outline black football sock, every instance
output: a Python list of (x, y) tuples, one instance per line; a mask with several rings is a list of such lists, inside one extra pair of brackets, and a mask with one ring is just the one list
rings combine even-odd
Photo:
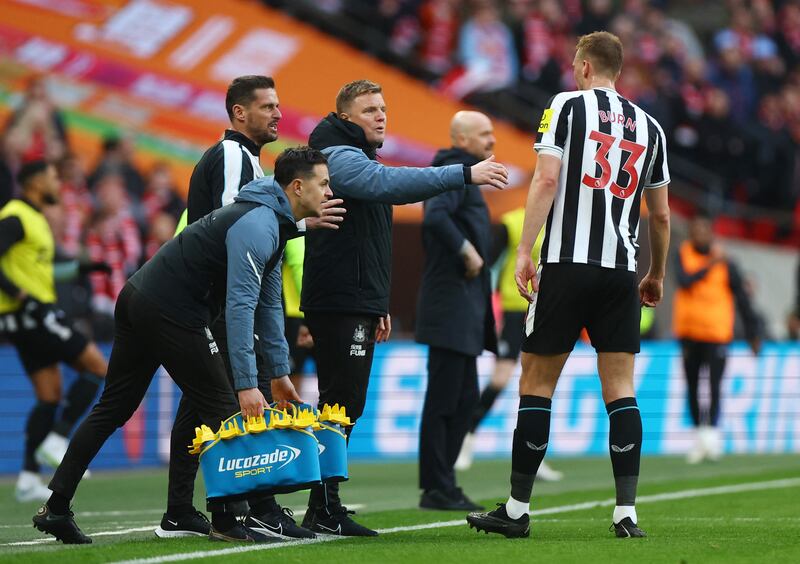
[(47, 435), (52, 430), (56, 412), (58, 408), (58, 404), (38, 401), (34, 406), (29, 414), (25, 430), (25, 448), (23, 469), (27, 471), (38, 472), (40, 467), (35, 457), (35, 452)]
[(642, 435), (642, 425), (640, 412), (635, 397), (626, 397), (613, 401), (606, 405), (609, 418), (609, 449), (616, 488), (616, 506), (634, 506), (635, 502), (640, 466)]
[(524, 503), (529, 503), (535, 477), (539, 467), (545, 455), (548, 443), (552, 402), (550, 398), (526, 395), (520, 397), (517, 426), (514, 432), (512, 451), (511, 498)]

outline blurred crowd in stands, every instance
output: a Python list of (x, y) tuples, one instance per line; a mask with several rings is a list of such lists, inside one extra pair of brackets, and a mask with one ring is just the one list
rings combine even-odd
[[(625, 67), (617, 89), (656, 117), (669, 133), (672, 154), (713, 172), (721, 182), (720, 195), (729, 201), (782, 210), (794, 209), (798, 195), (797, 151), (800, 140), (800, 0), (729, 0), (717, 3), (661, 0), (317, 0), (315, 9), (357, 20), (363, 26), (378, 29), (390, 50), (426, 70), (433, 84), (448, 95), (471, 102), (522, 125), (536, 123), (535, 112), (524, 112), (527, 105), (539, 112), (553, 93), (575, 88), (571, 66), (577, 36), (597, 30), (610, 30), (621, 38), (625, 47)], [(268, 4), (288, 6), (286, 2), (266, 0)], [(702, 25), (691, 26), (685, 21), (698, 21)], [(695, 177), (690, 166), (685, 175)]]
[[(669, 135), (672, 176), (702, 184), (706, 179), (695, 170), (709, 170), (720, 182), (726, 202), (738, 202), (776, 210), (795, 210), (795, 228), (799, 226), (800, 148), (800, 0), (731, 0), (705, 4), (688, 0), (313, 0), (262, 0), (290, 12), (305, 4), (308, 11), (324, 14), (318, 25), (344, 17), (352, 39), (377, 36), (396, 59), (425, 70), (421, 76), (447, 95), (473, 103), (530, 130), (550, 96), (559, 91), (575, 88), (571, 66), (577, 36), (604, 28), (618, 34), (626, 47), (625, 67), (617, 88), (657, 118)], [(61, 306), (76, 319), (91, 319), (96, 339), (109, 339), (113, 324), (113, 306), (126, 278), (171, 237), (185, 204), (177, 194), (170, 166), (160, 162), (143, 171), (133, 163), (133, 138), (123, 132), (109, 133), (103, 140), (99, 159), (91, 163), (73, 153), (62, 114), (49, 97), (45, 79), (34, 79), (0, 129), (0, 206), (16, 194), (14, 175), (24, 161), (45, 158), (57, 164), (62, 182), (62, 202), (47, 212), (61, 255), (108, 263), (112, 273), (94, 273), (86, 280), (59, 287)], [(707, 5), (717, 7), (699, 20), (697, 14)]]
[(100, 155), (96, 163), (89, 163), (72, 152), (64, 120), (49, 95), (44, 77), (31, 80), (24, 96), (0, 132), (2, 147), (0, 162), (0, 207), (19, 193), (14, 174), (24, 162), (42, 159), (55, 163), (61, 180), (61, 196), (59, 204), (43, 210), (49, 221), (57, 246), (57, 258), (84, 258), (90, 261), (107, 263), (111, 273), (95, 272), (86, 279), (58, 285), (59, 304), (71, 317), (88, 322), (96, 339), (110, 339), (113, 328), (113, 311), (117, 296), (128, 277), (164, 243), (172, 237), (185, 204), (176, 191), (170, 168), (166, 163), (157, 162), (150, 170), (140, 170), (133, 162), (133, 138), (123, 133), (110, 133), (103, 140)]

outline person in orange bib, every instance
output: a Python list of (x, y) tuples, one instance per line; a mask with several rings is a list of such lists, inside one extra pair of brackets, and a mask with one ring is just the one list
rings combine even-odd
[[(703, 213), (699, 213), (690, 220), (689, 237), (679, 248), (676, 269), (679, 287), (674, 298), (673, 332), (681, 343), (691, 417), (696, 430), (695, 444), (687, 455), (687, 462), (693, 465), (706, 459), (715, 461), (721, 457), (723, 449), (722, 437), (718, 427), (720, 408), (720, 386), (727, 358), (727, 346), (733, 340), (735, 313), (737, 307), (744, 323), (746, 338), (755, 355), (759, 353), (761, 340), (758, 320), (742, 282), (738, 269), (714, 240), (711, 217)], [(700, 375), (702, 368), (707, 368), (710, 382), (710, 405), (701, 411), (698, 394)]]

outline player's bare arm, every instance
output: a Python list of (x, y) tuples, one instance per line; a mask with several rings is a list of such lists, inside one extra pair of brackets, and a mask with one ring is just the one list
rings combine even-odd
[[(515, 278), (520, 295), (530, 302), (533, 300), (532, 294), (538, 291), (538, 281), (536, 277), (536, 266), (533, 262), (531, 255), (534, 244), (552, 206), (556, 193), (561, 166), (561, 159), (552, 155), (542, 154), (538, 156), (537, 166), (529, 190), (526, 205), (522, 236), (517, 251)], [(531, 288), (530, 292), (528, 285), (530, 281)]]
[(649, 213), (649, 234), (651, 257), (651, 262), (648, 272), (640, 284), (640, 296), (642, 305), (649, 307), (655, 307), (661, 299), (663, 294), (663, 282), (665, 274), (670, 235), (670, 213), (668, 201), (668, 184), (662, 187), (644, 190)]

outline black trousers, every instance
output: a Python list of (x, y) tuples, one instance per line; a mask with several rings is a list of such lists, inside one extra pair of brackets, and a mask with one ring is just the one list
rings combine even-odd
[[(326, 403), (331, 405), (338, 404), (345, 407), (347, 414), (354, 423), (363, 414), (367, 396), (368, 383), (372, 364), (378, 318), (370, 316), (306, 312), (305, 319), (313, 338), (316, 357), (320, 407)], [(341, 504), (338, 493), (338, 483), (312, 487), (308, 505), (314, 509), (335, 507)], [(348, 428), (348, 436), (352, 428)]]
[[(171, 434), (171, 441), (168, 488), (168, 506), (189, 506), (193, 504), (194, 486), (199, 466), (199, 456), (189, 454), (185, 446), (191, 444), (195, 434), (194, 428), (200, 425), (202, 421), (191, 400), (184, 394), (181, 398), (175, 417)], [(231, 389), (233, 389), (233, 374), (229, 360), (225, 317), (223, 313), (214, 323), (211, 330), (217, 344)], [(270, 378), (262, 378), (259, 370), (258, 386), (267, 400), (271, 401)], [(255, 493), (248, 498), (252, 503), (272, 496), (262, 493)], [(260, 365), (261, 360), (259, 356), (256, 361)], [(238, 403), (235, 411), (239, 411)]]
[(317, 368), (319, 395), (319, 406), (325, 404), (345, 406), (347, 414), (353, 422), (363, 414), (366, 401), (369, 377), (372, 365), (378, 318), (360, 315), (328, 314), (308, 312), (305, 319), (314, 340)]
[[(685, 339), (681, 341), (684, 367), (687, 383), (688, 399), (692, 421), (695, 426), (704, 425), (716, 426), (719, 418), (720, 408), (720, 395), (721, 383), (727, 359), (727, 344), (702, 342)], [(706, 411), (701, 412), (698, 395), (700, 376), (702, 367), (707, 367), (708, 371), (710, 387), (710, 404)]]
[(441, 348), (431, 347), (428, 360), (428, 384), (422, 414), (419, 451), (419, 487), (425, 491), (437, 489), (447, 491), (456, 487), (455, 473), (453, 467), (457, 458), (465, 436), (470, 428), (472, 414), (478, 404), (480, 395), (478, 384), (477, 365), (477, 358)]
[[(86, 468), (111, 434), (131, 417), (141, 402), (157, 368), (162, 364), (180, 388), (203, 423), (216, 430), (221, 422), (238, 411), (238, 404), (225, 372), (223, 360), (204, 328), (189, 329), (178, 325), (161, 315), (159, 308), (128, 283), (120, 293), (115, 310), (115, 334), (105, 386), (99, 401), (73, 436), (64, 459), (56, 471), (49, 485), (51, 490), (71, 499)], [(188, 454), (189, 440), (175, 454)]]

